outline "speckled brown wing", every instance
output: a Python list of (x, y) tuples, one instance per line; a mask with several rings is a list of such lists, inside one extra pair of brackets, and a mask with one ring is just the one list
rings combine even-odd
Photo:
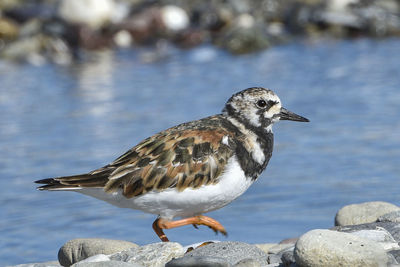
[(197, 188), (203, 185), (212, 184), (216, 183), (228, 160), (233, 155), (233, 149), (221, 141), (224, 137), (232, 134), (224, 129), (205, 129), (196, 128), (183, 130), (179, 128), (173, 128), (146, 139), (110, 164), (106, 167), (116, 169), (108, 176), (108, 181), (104, 187), (106, 192), (114, 192), (122, 188), (123, 195), (129, 198), (141, 195), (152, 190), (157, 190), (161, 191), (167, 188), (177, 188), (180, 192), (186, 188)]

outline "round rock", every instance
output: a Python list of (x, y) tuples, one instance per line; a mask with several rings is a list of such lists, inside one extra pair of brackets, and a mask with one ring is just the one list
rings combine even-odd
[(384, 249), (380, 244), (351, 234), (322, 229), (324, 230), (317, 229), (308, 232), (299, 238), (296, 244), (294, 254), (296, 262), (299, 266), (317, 267), (321, 266), (354, 266), (373, 267), (388, 266), (389, 258)]
[(340, 209), (337, 213), (335, 219), (335, 226), (354, 225), (375, 222), (381, 216), (390, 212), (400, 210), (400, 207), (390, 203), (377, 201), (378, 202), (368, 202), (357, 204), (348, 205)]
[(127, 241), (92, 238), (87, 239), (74, 239), (69, 241), (63, 245), (60, 249), (58, 253), (58, 259), (61, 265), (65, 266), (69, 266), (75, 263), (83, 260), (94, 255), (103, 254), (107, 255), (122, 251), (134, 247), (138, 247), (138, 245)]

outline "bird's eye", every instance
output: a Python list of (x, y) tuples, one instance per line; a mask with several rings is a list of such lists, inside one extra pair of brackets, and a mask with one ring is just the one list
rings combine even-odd
[(258, 100), (256, 104), (258, 108), (265, 108), (267, 106), (267, 102), (266, 101), (261, 99), (262, 100)]

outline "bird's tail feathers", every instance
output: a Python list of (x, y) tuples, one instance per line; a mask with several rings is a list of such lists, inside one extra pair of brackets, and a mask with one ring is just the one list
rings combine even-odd
[(92, 187), (90, 188), (97, 187), (104, 187), (108, 180), (109, 173), (107, 170), (102, 172), (92, 173), (77, 175), (60, 177), (43, 179), (35, 181), (35, 183), (44, 184), (36, 188), (39, 190), (48, 190), (52, 191), (61, 190), (78, 190), (83, 188)]

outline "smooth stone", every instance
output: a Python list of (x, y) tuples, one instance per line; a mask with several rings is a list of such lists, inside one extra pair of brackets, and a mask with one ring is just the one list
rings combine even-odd
[(266, 253), (269, 253), (269, 250), (273, 247), (279, 244), (273, 243), (266, 243), (264, 244), (253, 244), (256, 246), (260, 249)]
[(339, 226), (337, 226), (330, 229), (333, 230), (343, 232), (347, 232), (349, 233), (361, 230), (375, 230), (378, 228), (383, 228), (389, 232), (396, 242), (400, 242), (400, 225), (399, 223), (387, 222), (376, 222), (372, 223), (362, 224), (357, 225)]
[(87, 25), (95, 29), (99, 28), (103, 25), (111, 21), (113, 14), (115, 11), (115, 2), (112, 0), (61, 0), (58, 9), (58, 13), (61, 18), (67, 22), (73, 24), (80, 24)]
[(141, 265), (133, 263), (129, 263), (118, 261), (101, 261), (97, 262), (79, 262), (71, 266), (74, 267), (144, 267)]
[(385, 214), (381, 216), (377, 219), (377, 222), (393, 222), (400, 223), (400, 210), (396, 210), (398, 211), (393, 211)]
[(244, 259), (248, 258), (252, 258), (258, 262), (262, 265), (268, 264), (267, 259), (267, 254), (257, 247), (256, 246), (241, 242), (236, 242), (228, 241), (226, 242), (222, 242), (209, 244), (198, 248), (188, 253), (186, 253), (185, 257), (203, 256), (216, 257), (221, 257), (226, 259), (229, 263), (233, 265)]
[(10, 267), (59, 267), (61, 266), (58, 261), (48, 261), (50, 262), (35, 263), (21, 264), (13, 266), (7, 266)]
[(232, 265), (228, 263), (226, 259), (220, 257), (198, 256), (194, 256), (192, 257), (185, 257), (173, 259), (166, 264), (165, 267), (196, 267), (200, 266), (205, 267), (228, 267)]
[(335, 226), (339, 226), (352, 225), (375, 222), (381, 216), (390, 212), (400, 210), (400, 207), (390, 203), (378, 201), (374, 202), (368, 202), (357, 204), (348, 205), (340, 209), (337, 213), (335, 219)]
[(388, 266), (389, 258), (384, 249), (380, 244), (351, 234), (323, 229), (318, 229), (307, 232), (300, 237), (296, 244), (294, 254), (297, 265), (310, 267), (335, 266), (354, 266), (373, 267)]
[(173, 242), (159, 242), (139, 247), (133, 248), (120, 252), (114, 254), (110, 256), (110, 260), (114, 260), (140, 264), (144, 266), (158, 267), (162, 267), (168, 262), (174, 258), (178, 258), (183, 256), (184, 252), (183, 248), (179, 243)]
[(234, 267), (261, 267), (261, 264), (257, 261), (253, 259), (249, 258), (241, 260), (234, 265)]
[(127, 241), (118, 240), (114, 240), (95, 238), (90, 238), (86, 239), (74, 239), (67, 242), (61, 247), (58, 253), (58, 259), (61, 265), (65, 266), (69, 266), (75, 263), (83, 260), (89, 257), (101, 254), (109, 255), (118, 252), (134, 247), (138, 247), (138, 245)]
[(295, 243), (286, 243), (284, 244), (278, 244), (270, 248), (268, 252), (270, 254), (278, 254), (283, 251), (285, 251), (289, 249), (294, 248)]

